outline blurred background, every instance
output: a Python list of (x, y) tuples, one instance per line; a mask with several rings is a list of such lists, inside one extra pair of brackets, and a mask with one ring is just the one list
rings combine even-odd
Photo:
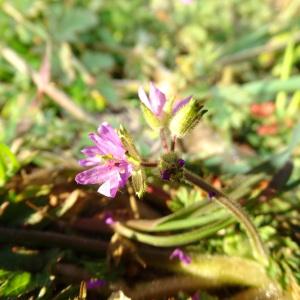
[[(205, 105), (209, 112), (201, 124), (179, 145), (185, 156), (201, 165), (205, 174), (234, 176), (245, 172), (258, 163), (273, 156), (273, 164), (280, 164), (288, 158), (281, 153), (292, 155), (294, 169), (290, 179), (296, 188), (300, 175), (299, 125), (300, 105), (300, 0), (129, 0), (67, 0), (63, 1), (31, 0), (0, 0), (0, 184), (2, 197), (0, 211), (1, 224), (16, 226), (27, 224), (38, 225), (45, 216), (33, 206), (19, 206), (24, 199), (38, 199), (45, 194), (44, 204), (51, 200), (54, 207), (56, 199), (49, 197), (49, 186), (39, 183), (32, 188), (26, 183), (20, 186), (19, 178), (47, 168), (78, 168), (76, 161), (80, 156), (80, 149), (88, 143), (87, 132), (94, 131), (99, 123), (106, 121), (117, 127), (122, 122), (132, 133), (141, 153), (149, 157), (157, 155), (159, 145), (157, 137), (147, 127), (139, 110), (137, 90), (141, 84), (146, 88), (151, 80), (170, 97), (178, 98), (190, 95), (206, 101)], [(293, 194), (291, 207), (299, 206), (300, 192), (298, 187)], [(291, 264), (294, 268), (300, 261), (299, 255)], [(299, 228), (299, 215), (297, 223), (290, 232)], [(3, 252), (0, 258), (5, 260), (8, 254)], [(298, 234), (292, 241), (300, 242)], [(46, 175), (38, 172), (36, 178)]]
[[(298, 0), (266, 1), (253, 0), (245, 1), (233, 0), (223, 1), (195, 0), (143, 1), (139, 0), (125, 1), (41, 1), (1, 1), (0, 88), (1, 117), (0, 130), (0, 141), (13, 146), (14, 152), (23, 145), (21, 149), (59, 151), (63, 148), (76, 154), (81, 146), (81, 135), (85, 136), (85, 130), (90, 124), (94, 126), (104, 119), (116, 125), (125, 120), (132, 131), (140, 134), (143, 120), (138, 111), (137, 89), (140, 84), (147, 84), (151, 79), (170, 97), (179, 97), (188, 95), (208, 99), (209, 120), (203, 129), (200, 148), (202, 155), (226, 151), (235, 152), (231, 144), (232, 139), (241, 144), (246, 144), (263, 155), (284, 145), (299, 113), (299, 76), (300, 4)], [(141, 141), (142, 151), (146, 154), (151, 153), (145, 141)], [(191, 152), (199, 154), (199, 149), (194, 147)]]

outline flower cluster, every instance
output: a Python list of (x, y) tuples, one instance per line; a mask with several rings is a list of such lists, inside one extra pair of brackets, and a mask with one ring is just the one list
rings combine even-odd
[(149, 97), (141, 86), (139, 89), (138, 94), (142, 103), (141, 107), (147, 122), (153, 129), (168, 127), (173, 137), (181, 138), (197, 125), (202, 116), (206, 113), (200, 101), (194, 99), (190, 96), (180, 100), (175, 101), (172, 99), (167, 100), (166, 95), (152, 84), (150, 82)]
[[(126, 129), (121, 126), (118, 132), (107, 123), (103, 123), (99, 127), (96, 133), (91, 133), (89, 137), (95, 145), (84, 148), (81, 152), (87, 157), (79, 161), (80, 166), (91, 168), (78, 174), (75, 179), (78, 184), (95, 184), (100, 185), (98, 192), (108, 197), (115, 197), (118, 190), (126, 185), (129, 178), (132, 177), (132, 184), (137, 195), (141, 197), (145, 191), (146, 185), (145, 173), (141, 165), (141, 159)], [(167, 99), (166, 95), (161, 91), (152, 83), (150, 83), (149, 96), (141, 86), (138, 92), (141, 103), (142, 110), (150, 126), (163, 129), (169, 127), (171, 133), (174, 138), (181, 138), (197, 123), (205, 111), (202, 110), (202, 105), (199, 105), (199, 101), (194, 100), (191, 96), (177, 101)], [(165, 156), (161, 159), (160, 168), (162, 177), (167, 180), (180, 180), (184, 163), (182, 159), (177, 158), (176, 153), (171, 149), (170, 155)]]

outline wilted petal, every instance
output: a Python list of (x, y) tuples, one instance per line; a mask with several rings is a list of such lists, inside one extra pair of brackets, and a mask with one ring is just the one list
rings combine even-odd
[(100, 184), (110, 179), (110, 178), (116, 171), (113, 167), (105, 164), (106, 165), (100, 165), (80, 173), (75, 177), (75, 181), (80, 184)]
[(181, 100), (178, 100), (175, 104), (173, 108), (173, 113), (175, 114), (177, 112), (184, 106), (192, 99), (192, 96), (190, 96)]
[(163, 110), (163, 108), (166, 102), (166, 97), (164, 93), (162, 92), (157, 88), (155, 86), (152, 82), (150, 82), (150, 86), (149, 97), (152, 111), (155, 115), (160, 116)]

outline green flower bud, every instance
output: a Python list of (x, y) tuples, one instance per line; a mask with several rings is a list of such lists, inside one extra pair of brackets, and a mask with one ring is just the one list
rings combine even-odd
[(173, 136), (180, 138), (184, 136), (197, 125), (201, 118), (207, 111), (208, 110), (203, 109), (203, 105), (201, 104), (203, 103), (198, 100), (194, 99), (192, 99), (184, 106), (178, 111), (172, 119), (169, 126), (171, 132)]
[(141, 198), (143, 195), (146, 189), (146, 178), (145, 171), (141, 168), (137, 170), (135, 170), (133, 171), (132, 176), (132, 182), (133, 188), (138, 197)]
[(135, 164), (139, 164), (141, 162), (141, 158), (133, 142), (132, 138), (127, 130), (121, 125), (118, 131), (118, 136), (119, 136), (124, 147), (127, 151), (127, 155), (129, 160), (133, 160), (131, 161)]

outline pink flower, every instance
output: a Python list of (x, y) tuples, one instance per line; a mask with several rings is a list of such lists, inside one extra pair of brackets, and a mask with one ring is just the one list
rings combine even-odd
[(191, 262), (191, 258), (182, 251), (181, 249), (177, 248), (171, 253), (170, 258), (171, 260), (175, 258), (178, 258), (182, 263), (186, 264), (190, 264)]
[(118, 189), (124, 187), (132, 173), (132, 166), (128, 161), (126, 155), (125, 156), (126, 151), (123, 146), (119, 137), (114, 129), (108, 123), (104, 123), (98, 127), (97, 133), (92, 133), (88, 135), (95, 145), (83, 149), (81, 153), (85, 154), (86, 158), (79, 161), (79, 165), (86, 167), (91, 167), (91, 168), (78, 174), (75, 179), (78, 184), (101, 184), (98, 190), (98, 192), (108, 197), (115, 197)]
[(142, 87), (139, 87), (138, 93), (139, 97), (143, 104), (157, 116), (161, 116), (163, 111), (163, 108), (166, 102), (166, 97), (164, 93), (162, 92), (157, 88), (156, 88), (152, 82), (150, 82), (149, 98)]
[[(150, 82), (149, 97), (147, 95), (144, 89), (140, 86), (138, 91), (138, 95), (142, 103), (154, 114), (158, 117), (161, 118), (163, 114), (163, 110), (166, 102), (166, 95), (161, 91), (157, 88), (155, 86), (152, 82)], [(177, 111), (178, 111), (191, 100), (191, 96), (188, 97), (177, 101), (176, 100), (175, 106), (174, 104), (172, 111), (174, 115)]]

